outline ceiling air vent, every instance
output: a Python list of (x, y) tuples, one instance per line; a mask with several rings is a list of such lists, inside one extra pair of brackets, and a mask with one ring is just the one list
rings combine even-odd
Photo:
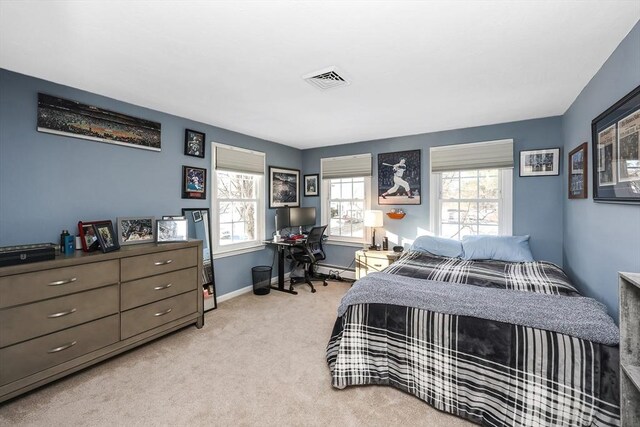
[(304, 80), (320, 89), (324, 90), (336, 87), (349, 85), (350, 84), (344, 77), (340, 75), (335, 67), (330, 67), (325, 69), (314, 72), (303, 76)]

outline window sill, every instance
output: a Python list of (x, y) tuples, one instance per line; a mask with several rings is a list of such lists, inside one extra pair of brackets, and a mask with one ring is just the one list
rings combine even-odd
[(363, 248), (365, 244), (361, 241), (353, 241), (333, 240), (329, 239), (325, 241), (324, 240), (323, 244), (339, 246), (357, 247), (362, 249)]
[(265, 249), (266, 245), (259, 243), (257, 245), (239, 248), (219, 250), (213, 254), (213, 260), (217, 259), (239, 255), (253, 252)]

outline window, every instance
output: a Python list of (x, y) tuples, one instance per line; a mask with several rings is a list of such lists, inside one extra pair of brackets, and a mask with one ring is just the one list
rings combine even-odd
[[(243, 250), (253, 247), (260, 246), (264, 235), (264, 204), (263, 175), (256, 172), (264, 169), (264, 154), (227, 146), (216, 144), (215, 149), (212, 210), (213, 214), (213, 240), (214, 254)], [(247, 157), (247, 162), (238, 162), (238, 157)], [(232, 169), (247, 169), (247, 171), (237, 170), (227, 170)]]
[(360, 155), (321, 159), (322, 181), (322, 223), (328, 225), (326, 232), (330, 240), (335, 241), (362, 243), (367, 237), (367, 231), (363, 225), (364, 211), (370, 208), (371, 166), (371, 154)]
[(433, 229), (436, 235), (449, 238), (460, 239), (466, 235), (484, 234), (493, 235), (511, 235), (511, 191), (512, 169), (479, 169), (475, 170), (447, 171), (433, 174), (432, 179), (435, 183), (435, 195), (437, 199), (431, 202), (435, 209), (433, 213), (434, 223)]

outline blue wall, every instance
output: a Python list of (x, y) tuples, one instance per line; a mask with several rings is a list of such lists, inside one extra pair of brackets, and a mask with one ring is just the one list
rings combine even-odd
[[(0, 69), (0, 246), (51, 241), (56, 242), (62, 229), (68, 229), (74, 235), (79, 220), (115, 219), (119, 216), (131, 216), (180, 214), (182, 207), (209, 207), (211, 199), (210, 191), (206, 201), (181, 200), (181, 184), (182, 164), (207, 168), (209, 190), (211, 186), (211, 146), (207, 146), (205, 159), (185, 156), (183, 152), (185, 127), (206, 133), (207, 140), (262, 151), (267, 154), (267, 164), (299, 168), (301, 164), (301, 151), (293, 148), (122, 102), (83, 91)], [(162, 123), (162, 152), (156, 152), (36, 132), (37, 95), (39, 91)], [(253, 265), (271, 264), (272, 252), (267, 250), (215, 260), (218, 295), (222, 295), (252, 283), (250, 270)], [(274, 226), (274, 210), (267, 210), (267, 235), (271, 236)]]
[(640, 84), (640, 23), (636, 25), (572, 104), (563, 117), (563, 131), (566, 154), (585, 141), (589, 141), (589, 198), (581, 200), (568, 200), (566, 182), (564, 187), (564, 268), (582, 292), (605, 303), (614, 318), (618, 316), (618, 293), (617, 271), (640, 272), (640, 206), (599, 203), (593, 202), (591, 121), (629, 92)]
[[(532, 252), (537, 259), (547, 260), (562, 266), (562, 204), (564, 176), (518, 177), (519, 151), (533, 149), (559, 147), (563, 145), (562, 138), (561, 117), (547, 118), (401, 137), (306, 150), (303, 153), (303, 169), (305, 174), (320, 173), (320, 158), (365, 153), (373, 153), (373, 163), (372, 196), (377, 194), (377, 153), (422, 149), (421, 173), (422, 177), (422, 204), (417, 206), (401, 206), (408, 216), (401, 220), (392, 220), (385, 217), (385, 231), (400, 238), (414, 239), (421, 230), (429, 230), (430, 217), (428, 192), (430, 179), (429, 172), (429, 148), (435, 146), (504, 139), (514, 139), (514, 158), (515, 162), (513, 188), (514, 199), (513, 210), (513, 234), (518, 235), (530, 234)], [(327, 264), (346, 266), (353, 261), (354, 247), (327, 245)], [(304, 206), (315, 206), (320, 210), (320, 199), (316, 198), (303, 198)], [(378, 206), (375, 195), (372, 202), (372, 209), (381, 209), (386, 212), (395, 206)]]

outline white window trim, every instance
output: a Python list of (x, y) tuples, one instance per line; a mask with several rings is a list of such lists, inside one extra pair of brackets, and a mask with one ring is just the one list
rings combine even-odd
[(212, 184), (212, 193), (210, 210), (211, 218), (212, 236), (216, 236), (212, 239), (213, 259), (242, 254), (264, 249), (265, 245), (261, 242), (265, 239), (266, 230), (265, 223), (265, 207), (266, 203), (265, 194), (265, 174), (259, 175), (245, 173), (248, 175), (252, 175), (258, 178), (257, 187), (257, 207), (256, 211), (257, 221), (256, 239), (248, 242), (242, 242), (226, 245), (219, 245), (220, 228), (218, 203), (217, 192), (218, 188), (217, 177), (217, 170), (215, 167), (215, 160), (216, 146), (218, 146), (259, 155), (263, 157), (263, 171), (266, 170), (266, 153), (223, 144), (212, 142), (212, 167), (213, 175), (211, 180)]
[[(499, 169), (500, 189), (500, 193), (498, 198), (499, 208), (502, 214), (498, 229), (499, 235), (504, 235), (508, 236), (512, 235), (513, 231), (513, 169)], [(431, 173), (430, 178), (430, 230), (437, 236), (441, 236), (441, 208), (440, 204), (441, 184), (440, 173)]]
[[(352, 237), (332, 236), (328, 234), (327, 244), (331, 244), (349, 246), (363, 245), (367, 241), (371, 241), (371, 234), (369, 230), (365, 230), (362, 238)], [(330, 179), (322, 179), (321, 213), (322, 223), (327, 224), (330, 228)], [(371, 207), (371, 176), (364, 176), (365, 206), (365, 210), (369, 210)]]

